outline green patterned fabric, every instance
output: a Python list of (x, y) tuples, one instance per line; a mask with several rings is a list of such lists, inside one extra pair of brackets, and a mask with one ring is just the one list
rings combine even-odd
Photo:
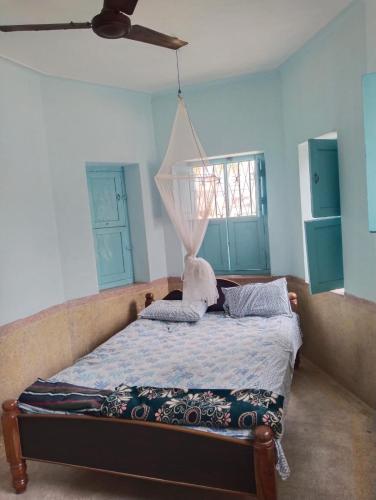
[(168, 388), (142, 387), (120, 385), (104, 401), (101, 408), (102, 415), (128, 419), (198, 427), (251, 429), (262, 424), (270, 426), (274, 432), (276, 439), (282, 435), (282, 418), (284, 397), (269, 391), (248, 389), (240, 390), (186, 389)]

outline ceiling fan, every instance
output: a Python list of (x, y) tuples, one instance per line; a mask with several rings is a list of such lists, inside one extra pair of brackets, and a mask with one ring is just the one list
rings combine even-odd
[(10, 25), (0, 26), (0, 31), (4, 32), (25, 31), (43, 31), (58, 30), (81, 29), (92, 29), (94, 33), (103, 38), (112, 39), (124, 38), (155, 45), (176, 50), (188, 43), (177, 38), (161, 33), (140, 25), (132, 25), (129, 16), (132, 15), (139, 0), (104, 0), (104, 4), (100, 13), (95, 16), (91, 21), (82, 23), (74, 22), (55, 24), (40, 24)]

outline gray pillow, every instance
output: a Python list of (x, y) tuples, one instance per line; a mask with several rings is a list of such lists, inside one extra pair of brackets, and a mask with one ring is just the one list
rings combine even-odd
[(181, 322), (195, 322), (201, 319), (207, 310), (207, 304), (202, 301), (197, 301), (190, 303), (186, 303), (180, 300), (157, 300), (140, 312), (140, 317), (146, 319), (152, 319), (164, 321)]
[(248, 316), (257, 316), (270, 317), (279, 315), (292, 316), (292, 311), (288, 294), (286, 278), (282, 278), (268, 283), (257, 283), (236, 287), (226, 288), (222, 288), (225, 297), (224, 310), (231, 316), (237, 318)]

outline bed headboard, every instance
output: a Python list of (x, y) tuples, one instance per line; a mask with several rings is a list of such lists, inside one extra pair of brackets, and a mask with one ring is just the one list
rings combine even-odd
[[(222, 311), (224, 302), (224, 295), (221, 288), (228, 288), (237, 286), (241, 286), (239, 284), (233, 281), (219, 278), (217, 281), (217, 286), (219, 297), (216, 304), (213, 305), (208, 308), (208, 311)], [(170, 292), (162, 299), (164, 300), (182, 300), (182, 290), (177, 289)], [(298, 304), (297, 294), (293, 292), (289, 292), (289, 298), (291, 306), (293, 311), (297, 312)], [(145, 297), (145, 308), (149, 305), (154, 301), (154, 297), (152, 293), (147, 293)]]

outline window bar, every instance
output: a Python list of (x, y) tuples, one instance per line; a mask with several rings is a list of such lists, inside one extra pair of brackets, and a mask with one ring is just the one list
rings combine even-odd
[(239, 197), (238, 212), (238, 216), (241, 217), (242, 215), (242, 199), (240, 181), (240, 162), (238, 162), (237, 165), (237, 171), (238, 173), (237, 178)]
[(252, 182), (251, 188), (252, 190), (252, 210), (254, 215), (257, 216), (258, 214), (258, 210), (257, 189), (257, 167), (258, 163), (256, 159), (254, 157), (253, 162), (253, 168), (251, 172)]
[(250, 204), (250, 214), (252, 217), (253, 213), (253, 200), (252, 187), (251, 168), (251, 161), (247, 161), (247, 169), (249, 186)]
[(259, 187), (259, 197), (260, 213), (263, 217), (266, 214), (264, 200), (264, 182), (263, 171), (262, 160), (258, 157), (257, 164), (257, 168)]
[[(217, 195), (217, 191), (219, 183), (215, 183), (214, 190), (214, 197), (215, 213), (214, 211), (215, 218), (218, 218), (218, 210)], [(212, 165), (212, 175), (216, 175), (215, 169), (215, 165)], [(220, 180), (219, 181), (220, 183)]]
[(223, 165), (224, 177), (224, 188), (225, 208), (225, 217), (226, 219), (231, 216), (230, 215), (229, 195), (228, 176), (228, 164), (226, 161)]
[(207, 204), (206, 189), (205, 172), (204, 170), (204, 174), (202, 178), (203, 188), (203, 195), (204, 199), (205, 213), (207, 209)]

